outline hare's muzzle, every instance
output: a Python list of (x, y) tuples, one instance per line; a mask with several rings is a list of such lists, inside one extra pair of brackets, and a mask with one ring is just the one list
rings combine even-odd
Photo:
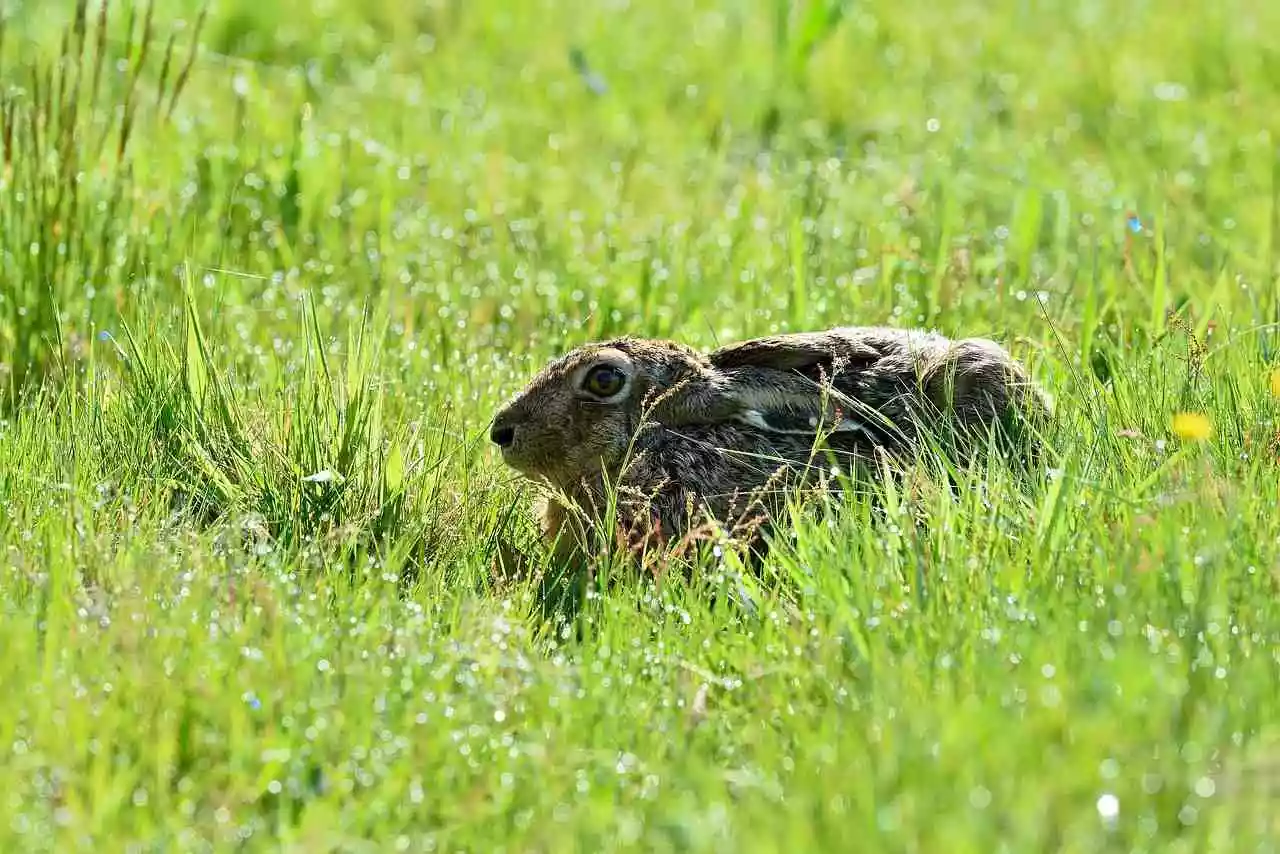
[(534, 459), (530, 459), (529, 439), (533, 438), (529, 425), (521, 420), (519, 412), (508, 409), (499, 413), (490, 425), (489, 439), (500, 452), (504, 463), (519, 472), (526, 473), (537, 467)]
[(503, 449), (509, 448), (513, 443), (515, 439), (515, 427), (508, 425), (498, 425), (496, 424), (492, 427), (489, 435), (492, 442)]
[(506, 407), (497, 413), (492, 421), (489, 433), (489, 438), (503, 453), (504, 457), (515, 447), (521, 419), (519, 413), (511, 407)]

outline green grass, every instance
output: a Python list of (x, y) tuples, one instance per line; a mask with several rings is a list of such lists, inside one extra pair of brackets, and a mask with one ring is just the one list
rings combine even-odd
[[(0, 850), (895, 851), (1274, 851), (1280, 781), (1280, 401), (1269, 385), (1280, 360), (1280, 47), (1280, 5), (1254, 2), (898, 2), (818, 3), (316, 2), (218, 0), (202, 21), (188, 0), (128, 8), (23, 0), (1, 4), (0, 116)], [(576, 343), (626, 331), (707, 345), (776, 331), (883, 322), (1000, 338), (1057, 398), (1048, 475), (1029, 495), (998, 470), (970, 473), (956, 498), (921, 480), (908, 490), (812, 509), (753, 577), (709, 556), (694, 583), (626, 579), (562, 607), (532, 584), (490, 589), (489, 567), (500, 536), (531, 543), (530, 493), (486, 448), (486, 420), (544, 361)], [(1204, 413), (1214, 428), (1205, 442), (1172, 434), (1177, 412)]]

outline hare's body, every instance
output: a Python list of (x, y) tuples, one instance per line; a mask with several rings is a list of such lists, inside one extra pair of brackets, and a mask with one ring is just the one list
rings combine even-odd
[(510, 466), (554, 488), (583, 511), (573, 516), (560, 498), (547, 501), (543, 533), (571, 549), (581, 547), (585, 528), (567, 537), (566, 521), (580, 518), (590, 529), (612, 511), (622, 526), (677, 540), (702, 518), (730, 526), (754, 514), (772, 515), (784, 490), (837, 466), (854, 466), (879, 452), (899, 458), (918, 453), (930, 439), (962, 462), (982, 452), (994, 430), (1007, 446), (1027, 450), (1021, 429), (1029, 419), (1048, 413), (1047, 401), (1003, 348), (985, 339), (952, 340), (932, 333), (876, 327), (852, 327), (755, 339), (703, 354), (670, 342), (626, 338), (580, 347), (549, 365), (496, 416), (491, 434)]

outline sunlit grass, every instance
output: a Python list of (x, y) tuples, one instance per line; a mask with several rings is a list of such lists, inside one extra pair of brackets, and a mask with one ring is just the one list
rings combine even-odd
[[(691, 3), (278, 3), (249, 0), (109, 4), (8, 3), (0, 30), (0, 543), (0, 849), (589, 850), (1266, 850), (1275, 836), (1280, 543), (1279, 56), (1270, 42), (1280, 11), (1259, 3)], [(583, 340), (626, 332), (712, 345), (755, 334), (884, 322), (1001, 339), (1056, 399), (1044, 476), (1030, 489), (1000, 469), (956, 473), (955, 490), (924, 474), (800, 512), (756, 575), (710, 550), (695, 579), (622, 580), (560, 600), (533, 582), (490, 586), (490, 565), (502, 540), (535, 554), (528, 490), (486, 450), (487, 419), (546, 359)]]

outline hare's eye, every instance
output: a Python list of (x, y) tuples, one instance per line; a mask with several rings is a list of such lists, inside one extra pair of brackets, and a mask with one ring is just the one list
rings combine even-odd
[(612, 397), (620, 392), (625, 384), (626, 378), (622, 371), (610, 365), (599, 365), (592, 368), (586, 375), (583, 381), (583, 388), (591, 395), (602, 398)]

